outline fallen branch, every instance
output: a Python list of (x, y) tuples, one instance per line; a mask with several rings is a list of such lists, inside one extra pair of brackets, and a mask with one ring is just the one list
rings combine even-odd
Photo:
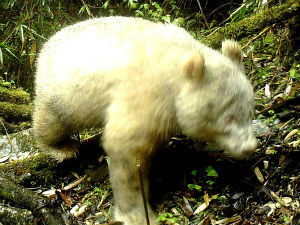
[(257, 35), (249, 40), (242, 48), (243, 49), (247, 47), (254, 41), (260, 37), (262, 35), (269, 30), (271, 26), (267, 27)]
[[(92, 163), (97, 164), (99, 163), (100, 165), (97, 169), (87, 174), (87, 177), (92, 177), (95, 182), (99, 180), (105, 179), (108, 175), (108, 171), (107, 164), (98, 162), (98, 158), (104, 154), (103, 149), (99, 149), (99, 145), (100, 133), (82, 141), (79, 150), (79, 157), (75, 159), (61, 163), (59, 163), (52, 159), (48, 156), (44, 154), (39, 154), (39, 155), (9, 163), (10, 164), (0, 164), (0, 176), (14, 180), (19, 184), (24, 184), (29, 183), (33, 180), (38, 183), (46, 185), (51, 184), (57, 182), (57, 179), (63, 175), (67, 175), (70, 174), (70, 171), (75, 170), (79, 165), (83, 163), (87, 166)], [(16, 139), (21, 146), (22, 147), (27, 146), (26, 144), (30, 143), (31, 147), (38, 148), (34, 139), (34, 137), (29, 135), (28, 137)]]
[(65, 224), (63, 220), (60, 215), (56, 212), (48, 208), (48, 200), (44, 198), (29, 190), (28, 190), (21, 186), (16, 184), (5, 178), (0, 177), (0, 196), (5, 199), (16, 204), (24, 207), (30, 210), (41, 218), (44, 224), (51, 225), (63, 225)]

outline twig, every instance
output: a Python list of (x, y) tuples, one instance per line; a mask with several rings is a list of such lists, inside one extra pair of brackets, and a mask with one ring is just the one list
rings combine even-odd
[(269, 26), (267, 27), (256, 36), (247, 42), (242, 48), (243, 49), (248, 46), (255, 40), (263, 34), (270, 29), (271, 26)]
[(270, 193), (273, 198), (281, 205), (281, 208), (284, 213), (289, 215), (291, 216), (293, 215), (293, 211), (292, 213), (291, 211), (287, 209), (287, 206), (283, 200), (281, 200), (279, 196), (274, 192), (270, 190)]
[(207, 34), (208, 37), (212, 35), (216, 32), (222, 28), (220, 27), (217, 28), (212, 32), (208, 35)]
[(62, 189), (66, 191), (71, 189), (79, 185), (86, 177), (86, 175), (83, 176), (83, 177), (73, 182), (62, 188)]
[(205, 26), (206, 25), (209, 30), (210, 28), (210, 27), (208, 23), (205, 15), (200, 2), (201, 1), (197, 0), (198, 5), (203, 16), (205, 22)]
[(86, 143), (100, 137), (102, 135), (103, 131), (102, 130), (93, 135), (89, 137), (85, 138), (80, 142), (82, 143)]
[(97, 204), (97, 209), (100, 209), (101, 206), (104, 201), (108, 195), (108, 191), (105, 191), (101, 198), (101, 199), (98, 205)]
[(137, 159), (137, 163), (136, 165), (138, 169), (140, 181), (142, 193), (143, 202), (144, 206), (145, 213), (147, 225), (151, 225), (150, 224), (149, 218), (147, 205), (146, 200), (144, 188), (143, 181), (142, 172), (140, 164), (140, 159)]

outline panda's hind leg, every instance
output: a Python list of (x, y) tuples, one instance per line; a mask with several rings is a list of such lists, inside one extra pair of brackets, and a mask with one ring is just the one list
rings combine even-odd
[(53, 106), (49, 103), (43, 103), (36, 101), (33, 116), (33, 126), (35, 135), (38, 142), (43, 151), (50, 156), (60, 162), (66, 159), (75, 158), (78, 152), (77, 142), (70, 139), (73, 131), (70, 126), (63, 122), (59, 115)]

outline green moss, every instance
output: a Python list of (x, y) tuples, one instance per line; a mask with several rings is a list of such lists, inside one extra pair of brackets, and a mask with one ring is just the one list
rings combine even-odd
[(30, 128), (31, 126), (31, 122), (22, 122), (17, 126), (21, 129), (19, 130), (24, 130)]
[(5, 101), (16, 104), (26, 104), (30, 102), (31, 101), (29, 93), (26, 92), (22, 90), (16, 89), (10, 89), (3, 87), (0, 86), (0, 101)]
[[(57, 178), (56, 170), (54, 169), (58, 167), (58, 163), (50, 159), (48, 155), (40, 154), (39, 155), (25, 159), (9, 163), (10, 164), (0, 164), (0, 175), (4, 177), (12, 179), (21, 184), (27, 183), (29, 186), (28, 182), (34, 180), (36, 186), (41, 184), (46, 185), (50, 183), (53, 184), (60, 181)], [(27, 175), (30, 174), (30, 176)]]
[(215, 48), (219, 48), (223, 39), (227, 38), (240, 39), (251, 34), (261, 31), (262, 28), (269, 26), (280, 21), (286, 20), (288, 18), (299, 13), (300, 4), (298, 0), (291, 0), (284, 4), (260, 11), (258, 14), (246, 18), (238, 22), (222, 28), (217, 31), (211, 35), (207, 37), (202, 37), (206, 43)]
[(33, 220), (34, 218), (32, 214), (29, 210), (16, 208), (12, 207), (8, 207), (2, 206), (0, 212), (0, 219), (3, 224), (7, 224), (22, 225), (26, 224), (27, 225), (32, 225), (37, 224), (33, 222)]
[(0, 102), (0, 117), (2, 117), (7, 121), (27, 121), (31, 119), (32, 108), (31, 105), (18, 105), (13, 103), (5, 102)]

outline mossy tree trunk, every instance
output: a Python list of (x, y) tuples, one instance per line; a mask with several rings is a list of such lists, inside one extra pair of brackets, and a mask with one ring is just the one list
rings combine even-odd
[(211, 46), (215, 48), (220, 48), (222, 40), (226, 39), (230, 39), (230, 38), (238, 40), (244, 37), (262, 31), (266, 27), (279, 22), (287, 20), (291, 18), (300, 14), (300, 4), (299, 0), (289, 0), (284, 4), (261, 10), (261, 11), (254, 15), (246, 18), (240, 21), (221, 28), (206, 37), (203, 37), (204, 41)]
[(0, 131), (4, 134), (15, 132), (19, 129), (18, 125), (21, 125), (20, 128), (28, 128), (30, 124), (22, 124), (22, 122), (27, 122), (31, 120), (32, 109), (32, 105), (31, 101), (30, 94), (20, 89), (13, 88), (9, 86), (7, 86), (0, 82), (0, 123), (1, 121), (0, 127), (1, 127)]

